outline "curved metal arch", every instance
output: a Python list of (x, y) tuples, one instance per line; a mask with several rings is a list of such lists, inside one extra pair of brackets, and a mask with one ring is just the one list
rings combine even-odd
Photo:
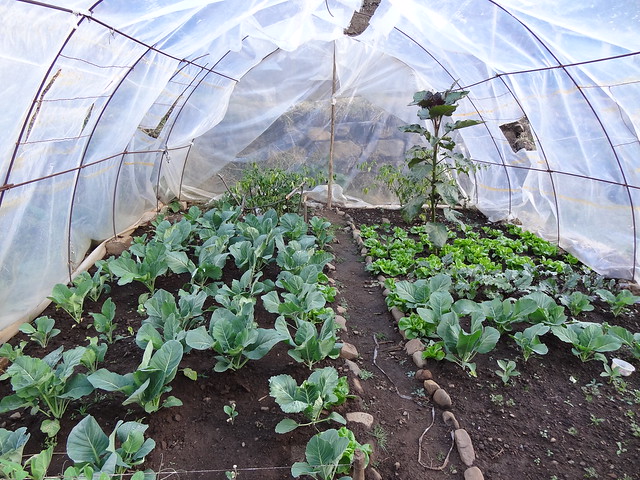
[[(512, 186), (506, 162), (500, 150), (483, 117), (476, 105), (470, 97), (467, 97), (474, 108), (480, 117), (490, 137), (502, 164), (507, 181), (509, 194), (508, 211), (511, 215), (512, 205), (512, 193), (511, 195)], [(393, 29), (398, 31), (422, 50), (436, 63), (442, 68), (458, 86), (462, 88), (459, 82), (443, 64), (429, 51), (415, 39), (397, 27)]]
[(129, 68), (127, 72), (122, 77), (103, 106), (97, 117), (81, 155), (79, 164), (75, 174), (74, 182), (74, 186), (72, 191), (69, 212), (69, 219), (67, 233), (68, 252), (67, 250), (68, 259), (67, 257), (70, 277), (73, 272), (71, 264), (71, 238), (73, 215), (76, 196), (80, 178), (81, 168), (85, 161), (88, 150), (101, 119), (113, 98), (128, 77), (138, 64), (151, 50), (147, 49)]
[[(633, 255), (632, 278), (635, 278), (638, 247), (638, 235), (634, 203), (630, 188), (620, 159), (613, 143), (602, 121), (597, 113), (595, 108), (567, 67), (562, 64), (559, 59), (541, 38), (523, 22), (512, 13), (502, 6), (496, 3), (495, 0), (485, 0), (490, 3), (513, 19), (533, 37), (548, 53), (556, 62), (558, 66), (566, 75), (576, 88), (580, 94), (599, 125), (610, 147), (615, 159), (622, 178), (624, 182), (624, 187), (627, 193), (631, 214), (633, 233)], [(560, 223), (559, 211), (557, 211), (558, 225), (558, 239), (559, 237), (559, 221)], [(552, 182), (554, 182), (550, 171), (549, 174)], [(557, 195), (554, 188), (554, 196)]]
[[(15, 147), (13, 151), (3, 183), (3, 185), (9, 184), (10, 176), (17, 157), (18, 152), (22, 143), (23, 138), (28, 129), (32, 115), (36, 107), (38, 100), (43, 94), (45, 90), (47, 82), (60, 56), (80, 26), (88, 17), (81, 16), (76, 23), (75, 27), (72, 28), (67, 37), (58, 51), (43, 77), (42, 81), (33, 98), (17, 139)], [(0, 209), (1, 207), (7, 190), (0, 190)], [(99, 0), (90, 7), (89, 11), (91, 11), (99, 5), (104, 0)], [(68, 13), (74, 13), (70, 10), (60, 8), (57, 10)], [(35, 5), (41, 5), (37, 3)]]
[[(167, 144), (168, 142), (174, 127), (184, 107), (201, 83), (205, 80), (208, 75), (208, 72), (199, 82), (187, 98), (176, 115), (170, 131), (166, 139)], [(178, 195), (178, 199), (182, 198), (181, 197), (184, 175), (191, 151), (193, 143), (195, 140), (195, 138), (192, 140), (184, 160), (181, 175)], [(230, 50), (220, 57), (212, 67), (212, 69), (217, 67), (224, 58), (232, 52)], [(270, 56), (276, 52), (280, 50), (280, 48), (276, 48), (271, 52), (262, 58), (262, 62), (263, 61)], [(241, 43), (245, 41), (249, 36), (245, 36), (242, 40)]]
[[(201, 69), (193, 78), (190, 82), (184, 89), (180, 97), (191, 87), (202, 72), (206, 72), (197, 83), (180, 107), (172, 123), (168, 133), (165, 138), (164, 146), (166, 152), (168, 145), (169, 139), (178, 119), (186, 104), (191, 96), (202, 82), (208, 76), (210, 72), (205, 69)], [(160, 161), (156, 183), (156, 200), (159, 200), (158, 196), (160, 183), (161, 173), (163, 163), (164, 155), (162, 155)], [(181, 183), (178, 190), (181, 191)], [(189, 152), (191, 148), (191, 145), (189, 145)], [(178, 195), (178, 199), (180, 199), (180, 195)]]
[[(555, 184), (545, 150), (535, 129), (532, 125), (529, 125), (536, 140), (536, 143), (541, 153), (547, 168), (546, 171), (549, 175), (554, 196), (554, 203), (556, 210), (556, 243), (560, 244), (560, 229), (559, 206), (557, 198), (557, 194)], [(522, 112), (526, 114), (520, 102), (509, 86), (502, 77), (499, 77), (504, 86), (510, 93)]]

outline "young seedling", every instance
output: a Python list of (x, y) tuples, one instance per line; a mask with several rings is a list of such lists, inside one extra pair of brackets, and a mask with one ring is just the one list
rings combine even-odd
[(117, 326), (113, 322), (115, 315), (115, 305), (112, 299), (108, 298), (103, 304), (101, 309), (101, 313), (90, 313), (94, 320), (93, 326), (96, 331), (102, 335), (100, 336), (105, 338), (108, 344), (112, 344), (114, 341), (113, 334)]
[(497, 360), (497, 363), (500, 369), (501, 370), (495, 370), (496, 375), (500, 377), (504, 385), (507, 385), (512, 377), (520, 376), (520, 372), (516, 370), (516, 363), (511, 360)]
[(59, 329), (54, 328), (55, 320), (47, 316), (38, 317), (34, 322), (36, 327), (29, 323), (25, 323), (20, 326), (20, 331), (29, 336), (30, 340), (35, 342), (42, 347), (45, 348), (52, 337), (56, 336), (60, 333)]
[(223, 409), (225, 413), (228, 417), (226, 421), (232, 425), (234, 424), (235, 419), (238, 415), (238, 411), (236, 409), (236, 402), (234, 401), (230, 401), (229, 404), (224, 406)]

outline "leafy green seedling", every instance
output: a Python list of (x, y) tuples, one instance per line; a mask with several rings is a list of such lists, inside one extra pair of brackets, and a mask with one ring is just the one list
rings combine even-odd
[(327, 245), (331, 243), (335, 239), (334, 230), (330, 222), (323, 218), (314, 216), (309, 221), (309, 225), (312, 232), (316, 239), (316, 243), (320, 249), (325, 249)]
[(618, 294), (614, 294), (610, 291), (605, 289), (597, 289), (595, 292), (600, 298), (610, 306), (612, 314), (616, 317), (627, 311), (629, 306), (640, 301), (640, 296), (633, 295), (629, 290), (621, 290)]
[(167, 257), (167, 247), (162, 243), (152, 241), (145, 243), (146, 237), (143, 235), (140, 240), (134, 242), (129, 251), (125, 251), (118, 257), (110, 257), (107, 264), (107, 267), (111, 273), (118, 278), (117, 285), (125, 285), (135, 281), (143, 283), (152, 295), (155, 290), (155, 282), (158, 277), (165, 274), (169, 269)]
[(25, 323), (20, 326), (20, 331), (28, 335), (31, 341), (34, 341), (42, 347), (45, 348), (52, 337), (57, 336), (61, 331), (54, 327), (55, 323), (55, 320), (47, 316), (42, 316), (34, 320), (35, 326), (29, 323)]
[(68, 286), (63, 284), (56, 284), (53, 288), (51, 296), (47, 297), (56, 305), (56, 308), (61, 308), (71, 316), (77, 324), (82, 321), (84, 300), (93, 286), (93, 282), (88, 273), (84, 272), (87, 275), (78, 275), (73, 281), (72, 285)]
[(98, 337), (86, 337), (90, 344), (88, 344), (81, 360), (81, 363), (87, 368), (88, 372), (92, 373), (96, 371), (100, 363), (103, 362), (108, 348), (107, 344), (105, 343), (98, 344)]
[(116, 308), (115, 304), (111, 298), (107, 298), (103, 304), (101, 309), (101, 313), (90, 313), (94, 320), (93, 323), (94, 329), (104, 337), (109, 345), (114, 342), (113, 334), (116, 328), (116, 326), (113, 321), (115, 317), (115, 312)]
[(496, 360), (500, 370), (495, 370), (496, 375), (500, 377), (504, 385), (508, 384), (512, 377), (520, 376), (520, 372), (516, 370), (516, 363), (512, 360)]
[[(67, 441), (67, 454), (74, 463), (75, 472), (87, 473), (87, 466), (92, 474), (89, 478), (97, 478), (92, 475), (105, 474), (111, 479), (114, 474), (119, 476), (128, 470), (143, 463), (146, 457), (155, 447), (155, 441), (149, 438), (145, 439), (144, 434), (148, 427), (138, 422), (128, 422), (118, 421), (112, 433), (108, 437), (93, 417), (89, 415), (80, 421), (70, 432)], [(131, 478), (145, 478), (144, 473), (152, 473), (148, 472), (138, 472)], [(67, 474), (65, 470), (65, 479)]]
[(460, 325), (459, 318), (455, 312), (451, 312), (444, 315), (437, 330), (438, 335), (442, 338), (446, 354), (445, 359), (454, 362), (466, 370), (468, 369), (471, 376), (477, 376), (475, 363), (470, 361), (479, 353), (487, 353), (494, 349), (500, 337), (500, 333), (496, 329), (492, 327), (482, 325), (481, 321), (476, 320), (471, 322), (471, 326), (470, 333), (465, 332)]
[(531, 354), (545, 355), (548, 351), (548, 347), (540, 341), (539, 337), (547, 333), (551, 327), (544, 324), (535, 324), (525, 329), (523, 332), (517, 332), (511, 336), (522, 351), (524, 361), (527, 362)]
[(301, 426), (308, 426), (332, 420), (342, 424), (347, 422), (338, 412), (331, 412), (326, 418), (321, 418), (322, 411), (344, 402), (348, 394), (348, 386), (345, 394), (345, 382), (340, 382), (336, 368), (327, 367), (315, 371), (299, 386), (291, 376), (285, 374), (274, 376), (269, 379), (270, 393), (284, 413), (303, 413), (310, 422), (300, 423), (292, 419), (284, 419), (276, 425), (276, 433), (287, 433)]
[(185, 340), (188, 346), (197, 350), (203, 350), (212, 349), (219, 354), (215, 357), (217, 361), (214, 368), (215, 372), (223, 372), (230, 369), (234, 371), (240, 369), (250, 360), (257, 360), (265, 356), (283, 337), (277, 329), (270, 329), (258, 328), (253, 315), (253, 303), (243, 303), (240, 311), (236, 314), (225, 308), (217, 308), (212, 315), (208, 330), (203, 326), (187, 332)]
[[(338, 430), (332, 429), (320, 433), (311, 438), (307, 445), (305, 454), (307, 462), (296, 462), (291, 468), (292, 477), (297, 478), (304, 474), (316, 479), (325, 480), (333, 480), (338, 475), (348, 474), (355, 457), (355, 451), (359, 449), (364, 455), (365, 459), (364, 466), (368, 465), (372, 449), (369, 444), (362, 445), (355, 438), (354, 434), (344, 426)], [(350, 476), (341, 476), (338, 480), (350, 480)]]
[(564, 306), (568, 308), (572, 316), (576, 316), (583, 312), (590, 311), (594, 311), (594, 306), (591, 304), (589, 296), (588, 296), (583, 293), (578, 291), (574, 291), (569, 295), (563, 295), (560, 297), (560, 301)]
[(433, 359), (439, 361), (443, 360), (445, 358), (446, 354), (443, 348), (445, 344), (441, 341), (435, 342), (437, 341), (430, 340), (426, 346), (422, 353), (422, 358), (427, 359)]
[(292, 336), (289, 330), (289, 327), (283, 316), (279, 316), (276, 320), (275, 327), (281, 338), (292, 348), (288, 351), (288, 355), (298, 362), (303, 363), (311, 370), (314, 364), (326, 358), (336, 358), (340, 355), (341, 344), (337, 343), (336, 330), (337, 326), (333, 318), (327, 318), (322, 325), (319, 331), (313, 323), (302, 320), (296, 320), (295, 334)]
[(569, 343), (573, 346), (572, 353), (580, 358), (584, 362), (594, 359), (604, 360), (603, 352), (616, 351), (621, 347), (622, 343), (618, 337), (604, 333), (602, 325), (591, 323), (574, 323), (574, 324), (555, 326), (551, 327), (552, 333), (563, 342)]
[(635, 358), (640, 358), (640, 332), (632, 333), (628, 330), (623, 327), (619, 326), (608, 326), (606, 329), (606, 333), (610, 334), (620, 339), (622, 344), (630, 348), (631, 352)]
[(124, 393), (127, 397), (123, 403), (125, 405), (136, 403), (142, 406), (148, 414), (163, 408), (183, 405), (180, 400), (172, 396), (167, 397), (161, 405), (161, 395), (172, 390), (170, 383), (176, 375), (183, 353), (182, 345), (177, 340), (170, 340), (154, 353), (153, 343), (149, 342), (146, 347), (141, 364), (135, 372), (122, 375), (103, 369), (98, 370), (87, 378), (95, 388), (107, 391), (116, 391)]
[(4, 374), (0, 376), (0, 380), (10, 379), (14, 394), (3, 397), (0, 403), (0, 413), (25, 407), (31, 407), (33, 413), (42, 412), (47, 418), (41, 423), (41, 430), (50, 437), (55, 437), (60, 427), (59, 419), (63, 416), (70, 402), (78, 399), (91, 393), (94, 388), (88, 380), (86, 374), (73, 373), (80, 364), (87, 348), (78, 346), (63, 353), (63, 347), (58, 348), (41, 359), (23, 355), (17, 357)]
[(21, 427), (15, 431), (11, 431), (0, 428), (0, 477), (12, 480), (20, 480), (24, 479), (37, 480), (44, 480), (53, 454), (53, 446), (50, 447), (30, 457), (23, 461), (23, 450), (26, 443), (30, 436), (26, 431), (26, 427)]
[(228, 403), (230, 404), (224, 406), (223, 409), (225, 413), (228, 417), (226, 421), (229, 423), (234, 424), (235, 419), (238, 415), (238, 411), (236, 409), (236, 402), (232, 401)]

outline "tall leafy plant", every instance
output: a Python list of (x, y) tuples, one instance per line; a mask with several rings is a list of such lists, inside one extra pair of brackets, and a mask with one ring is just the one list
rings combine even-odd
[(412, 105), (420, 107), (417, 114), (420, 120), (428, 120), (431, 124), (429, 129), (420, 124), (401, 125), (400, 130), (406, 133), (417, 133), (426, 139), (427, 145), (415, 145), (406, 152), (409, 167), (413, 173), (426, 180), (427, 185), (426, 194), (418, 194), (408, 201), (403, 210), (406, 217), (413, 218), (419, 213), (424, 202), (429, 206), (429, 222), (436, 222), (436, 207), (439, 202), (452, 206), (458, 203), (459, 193), (455, 178), (456, 174), (467, 174), (474, 171), (475, 167), (470, 160), (460, 153), (453, 153), (455, 143), (450, 135), (454, 131), (476, 125), (483, 122), (470, 119), (451, 122), (446, 121), (458, 108), (457, 102), (468, 95), (469, 91), (454, 91), (450, 88), (442, 92), (421, 91), (414, 94)]

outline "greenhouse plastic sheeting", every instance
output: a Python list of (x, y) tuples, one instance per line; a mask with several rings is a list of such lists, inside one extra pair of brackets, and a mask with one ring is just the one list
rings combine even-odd
[[(469, 200), (492, 220), (511, 219), (557, 243), (603, 274), (639, 279), (637, 219), (639, 199), (640, 63), (640, 3), (623, 0), (600, 2), (505, 0), (382, 0), (364, 33), (351, 37), (343, 32), (362, 3), (356, 0), (257, 0), (53, 1), (1, 0), (0, 75), (2, 109), (0, 151), (0, 329), (25, 317), (49, 294), (54, 283), (67, 283), (91, 246), (127, 228), (145, 212), (173, 199), (207, 200), (224, 191), (222, 180), (233, 182), (250, 162), (327, 175), (334, 105), (334, 167), (337, 181), (348, 195), (377, 205), (394, 201), (387, 192), (372, 186), (373, 172), (383, 164), (403, 165), (405, 151), (420, 139), (400, 132), (397, 126), (417, 121), (415, 107), (408, 106), (415, 91), (463, 88), (471, 92), (455, 113), (456, 119), (481, 119), (484, 124), (458, 132), (458, 148), (482, 167), (470, 178), (458, 178)], [(525, 118), (532, 135), (529, 148), (512, 148), (503, 127)]]

